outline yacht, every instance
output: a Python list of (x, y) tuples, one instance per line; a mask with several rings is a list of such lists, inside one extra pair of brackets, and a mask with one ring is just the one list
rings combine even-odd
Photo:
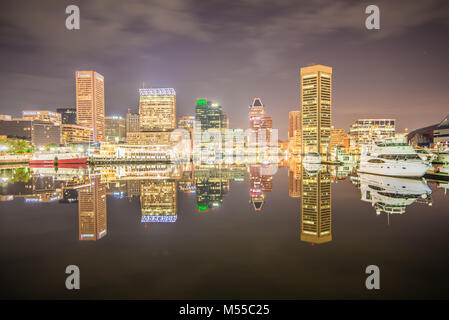
[(401, 214), (405, 213), (406, 207), (416, 202), (422, 202), (432, 205), (431, 194), (431, 190), (426, 183), (424, 179), (413, 179), (393, 177), (373, 175), (371, 174), (360, 174), (360, 180), (361, 200), (363, 201), (370, 202), (375, 209), (378, 215), (382, 212), (389, 214)]
[(363, 145), (362, 148), (359, 172), (390, 176), (409, 177), (422, 177), (431, 166), (428, 162), (422, 160), (411, 146), (407, 144), (404, 137), (396, 137), (394, 138), (389, 138), (383, 141), (378, 141), (367, 145)]
[(321, 156), (319, 153), (315, 152), (310, 152), (306, 153), (302, 161), (302, 162), (312, 164), (320, 164), (322, 160)]

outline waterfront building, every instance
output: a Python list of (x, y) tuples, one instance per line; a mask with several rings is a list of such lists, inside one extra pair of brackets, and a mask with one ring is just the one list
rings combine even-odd
[(89, 128), (81, 126), (74, 124), (63, 124), (61, 127), (61, 136), (62, 144), (69, 145), (67, 144), (88, 143), (93, 142), (93, 130)]
[(386, 138), (393, 137), (395, 136), (395, 119), (358, 119), (350, 128), (349, 132), (351, 148), (359, 148), (363, 145), (372, 143), (373, 141), (382, 140)]
[(299, 198), (301, 194), (301, 163), (299, 160), (292, 157), (289, 161), (289, 169), (288, 173), (289, 181), (289, 196), (293, 198)]
[(108, 142), (116, 142), (114, 143), (122, 142), (125, 140), (126, 134), (126, 119), (120, 116), (106, 116), (105, 119), (105, 140)]
[(140, 131), (171, 131), (176, 129), (176, 91), (172, 88), (147, 88), (143, 89), (139, 89), (140, 96), (139, 105), (140, 127)]
[(12, 120), (12, 116), (10, 115), (0, 115), (0, 120)]
[(227, 129), (229, 126), (228, 118), (222, 109), (222, 106), (215, 103), (211, 100), (203, 99), (198, 99), (195, 108), (195, 119), (197, 124), (201, 125), (201, 130), (204, 131), (211, 129)]
[(331, 137), (330, 144), (331, 152), (333, 151), (335, 147), (339, 146), (343, 147), (346, 151), (348, 151), (350, 147), (350, 138), (348, 134), (344, 132), (344, 129), (336, 129), (332, 128), (331, 131)]
[(288, 136), (289, 146), (289, 151), (294, 154), (300, 154), (301, 152), (301, 111), (290, 111), (289, 114), (289, 132)]
[(410, 144), (414, 146), (429, 147), (433, 147), (436, 145), (445, 145), (449, 144), (449, 114), (439, 123), (412, 131), (407, 135), (407, 139)]
[(253, 99), (253, 103), (249, 107), (249, 126), (250, 132), (248, 138), (248, 146), (271, 146), (272, 122), (272, 117), (266, 116), (265, 107), (260, 98), (257, 97)]
[(133, 113), (129, 107), (126, 116), (126, 134), (129, 132), (138, 132), (140, 131), (140, 127), (139, 114), (137, 113)]
[(268, 174), (271, 172), (270, 166), (260, 165), (249, 165), (249, 173), (250, 195), (250, 203), (252, 204), (255, 211), (261, 211), (263, 206), (265, 202), (265, 193), (272, 191), (273, 184), (272, 179), (272, 174)]
[(332, 241), (331, 224), (331, 181), (329, 172), (319, 170), (318, 172), (308, 171), (304, 168), (301, 173), (301, 218), (300, 227), (301, 233), (300, 237), (301, 241), (309, 242), (315, 244), (320, 244)]
[(96, 241), (107, 235), (107, 218), (106, 195), (106, 188), (105, 184), (101, 182), (101, 178), (98, 174), (90, 178), (90, 183), (88, 186), (78, 189), (78, 210), (79, 232), (79, 240), (85, 240)]
[(323, 160), (327, 160), (329, 151), (331, 131), (331, 110), (332, 104), (331, 100), (332, 90), (332, 68), (327, 66), (319, 65), (314, 65), (301, 68), (300, 73), (301, 97), (301, 123), (302, 155), (311, 152), (316, 152), (321, 154)]
[(53, 123), (47, 121), (15, 119), (16, 120), (0, 120), (0, 134), (9, 138), (14, 138), (26, 140), (32, 143), (36, 147), (42, 147), (51, 144), (61, 144), (61, 127), (59, 124)]
[(93, 142), (96, 143), (105, 141), (105, 113), (104, 78), (102, 75), (94, 71), (75, 71), (76, 85), (76, 106), (77, 124), (86, 127), (93, 129)]
[(151, 222), (176, 222), (178, 207), (177, 200), (178, 196), (177, 191), (177, 182), (170, 179), (157, 179), (153, 180), (143, 180), (141, 185), (140, 196), (141, 210), (142, 214), (141, 221), (142, 223)]
[(66, 124), (75, 125), (77, 124), (77, 117), (76, 108), (72, 108), (66, 107), (68, 108), (59, 108), (55, 111), (61, 115), (61, 118), (62, 124)]
[(27, 120), (36, 120), (45, 121), (60, 125), (61, 123), (61, 114), (60, 114), (56, 112), (44, 110), (24, 110), (26, 111), (22, 111), (22, 119)]

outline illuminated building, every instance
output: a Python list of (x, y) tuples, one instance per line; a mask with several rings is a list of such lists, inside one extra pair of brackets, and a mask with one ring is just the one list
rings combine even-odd
[(175, 222), (177, 219), (177, 184), (175, 180), (143, 180), (141, 186), (141, 193), (140, 198), (142, 215), (141, 222)]
[(226, 115), (223, 111), (221, 106), (217, 104), (210, 100), (204, 99), (199, 99), (196, 104), (195, 111), (195, 121), (201, 125), (201, 130), (204, 131), (210, 129), (228, 129), (229, 125), (228, 119)]
[(61, 125), (46, 121), (17, 119), (15, 120), (0, 120), (0, 136), (5, 136), (9, 138), (15, 138), (29, 141), (36, 147), (42, 147), (51, 144), (61, 144)]
[(88, 143), (93, 141), (92, 130), (89, 128), (77, 125), (69, 124), (63, 124), (61, 127), (61, 134), (62, 144), (69, 144), (84, 143)]
[(175, 142), (170, 141), (170, 137), (176, 135), (169, 132), (129, 132), (126, 138), (127, 144), (134, 145), (173, 145)]
[(358, 119), (350, 128), (350, 143), (352, 148), (360, 148), (361, 145), (365, 144), (369, 144), (373, 142), (373, 141), (382, 140), (389, 137), (393, 137), (395, 134), (395, 119)]
[(78, 208), (79, 230), (79, 240), (88, 240), (95, 241), (104, 237), (107, 233), (107, 219), (106, 196), (106, 187), (104, 183), (101, 183), (101, 177), (97, 175), (91, 178), (89, 186), (78, 189)]
[(39, 110), (25, 110), (27, 111), (22, 111), (22, 119), (27, 120), (37, 120), (46, 121), (59, 125), (61, 124), (61, 114), (60, 114), (56, 112), (43, 110), (37, 111)]
[(105, 119), (105, 140), (109, 142), (113, 142), (117, 143), (125, 140), (126, 134), (126, 119), (120, 116), (106, 116)]
[(183, 129), (188, 131), (189, 133), (189, 137), (191, 141), (191, 149), (193, 146), (193, 138), (195, 123), (195, 117), (193, 116), (184, 116), (178, 120), (178, 129)]
[(344, 132), (344, 129), (333, 129), (332, 127), (331, 132), (331, 137), (330, 144), (331, 152), (335, 147), (339, 146), (344, 147), (345, 150), (348, 150), (350, 146), (350, 138), (348, 134)]
[(63, 124), (70, 124), (74, 125), (77, 124), (76, 108), (59, 108), (55, 110), (61, 115), (62, 123)]
[(104, 77), (100, 74), (94, 71), (76, 71), (75, 75), (76, 77), (76, 102), (77, 124), (86, 127), (93, 129), (93, 143), (105, 141), (105, 110), (104, 87)]
[(249, 107), (249, 125), (250, 133), (248, 139), (248, 146), (267, 146), (271, 145), (272, 122), (272, 118), (267, 116), (266, 117), (265, 108), (260, 98), (255, 97), (252, 103)]
[(332, 241), (331, 224), (331, 187), (330, 172), (310, 172), (303, 168), (302, 170), (301, 183), (301, 220), (300, 227), (301, 235), (300, 237), (302, 241), (318, 244)]
[(140, 131), (173, 131), (176, 127), (176, 91), (172, 88), (148, 88), (144, 89), (139, 89), (140, 97), (139, 105), (140, 127)]
[(301, 115), (302, 121), (301, 125), (302, 135), (302, 155), (311, 152), (317, 152), (321, 154), (323, 160), (327, 160), (327, 156), (329, 151), (330, 138), (331, 134), (331, 102), (332, 80), (332, 68), (327, 66), (319, 65), (314, 65), (307, 67), (301, 68), (300, 74), (301, 94)]
[(126, 133), (131, 132), (138, 132), (140, 131), (140, 127), (139, 114), (137, 113), (132, 113), (130, 109), (128, 109), (128, 111), (126, 115)]
[(299, 111), (290, 111), (289, 114), (289, 133), (288, 137), (289, 141), (289, 151), (295, 154), (300, 154), (301, 152), (301, 112)]
[(0, 120), (5, 120), (9, 121), (7, 120), (12, 120), (12, 116), (10, 115), (0, 115)]

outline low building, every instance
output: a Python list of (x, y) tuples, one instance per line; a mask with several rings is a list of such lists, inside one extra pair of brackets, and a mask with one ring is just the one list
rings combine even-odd
[(449, 114), (441, 122), (436, 124), (415, 130), (407, 134), (407, 139), (410, 144), (414, 146), (431, 147), (449, 144)]
[(15, 138), (29, 141), (36, 147), (42, 147), (51, 144), (61, 144), (61, 125), (47, 121), (16, 119), (13, 120), (0, 120), (0, 135), (3, 135), (9, 138)]
[(332, 128), (331, 130), (331, 134), (330, 147), (332, 151), (335, 147), (339, 146), (343, 147), (346, 151), (349, 150), (350, 144), (350, 138), (348, 134), (344, 132), (344, 129), (336, 129)]
[(128, 113), (126, 115), (126, 133), (131, 132), (139, 132), (140, 130), (140, 118), (138, 113), (132, 113), (130, 109), (128, 109)]
[(71, 124), (63, 124), (61, 127), (61, 137), (62, 143), (67, 145), (69, 144), (84, 143), (88, 143), (93, 141), (93, 131), (89, 128), (77, 125)]
[(361, 145), (365, 144), (369, 144), (373, 142), (373, 141), (382, 140), (390, 137), (394, 137), (395, 133), (395, 119), (358, 119), (350, 128), (350, 143), (352, 148), (360, 148)]
[(26, 111), (22, 111), (22, 119), (27, 120), (37, 120), (51, 122), (60, 125), (62, 121), (61, 114), (57, 112), (45, 110), (24, 110)]

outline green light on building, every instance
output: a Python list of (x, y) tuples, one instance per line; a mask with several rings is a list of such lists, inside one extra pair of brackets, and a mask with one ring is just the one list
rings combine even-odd
[(204, 99), (199, 99), (198, 101), (197, 99), (197, 104), (200, 105), (207, 104), (207, 101)]

